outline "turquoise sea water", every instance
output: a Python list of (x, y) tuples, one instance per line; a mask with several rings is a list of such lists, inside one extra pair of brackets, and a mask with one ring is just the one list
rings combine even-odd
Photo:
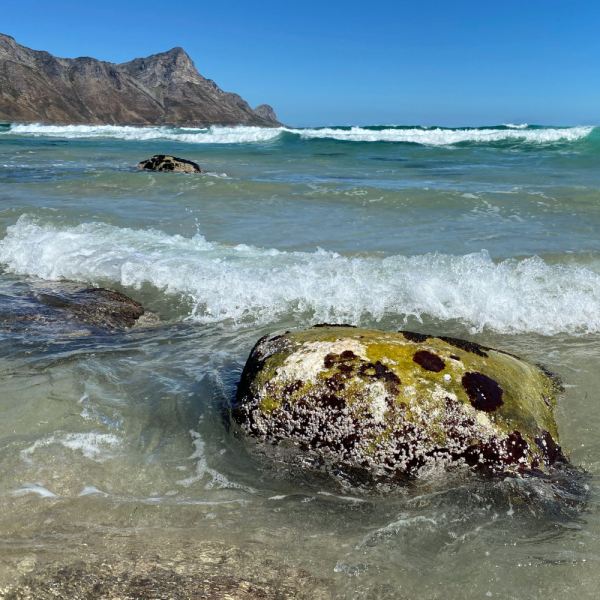
[[(147, 129), (124, 127), (0, 125), (0, 565), (0, 588), (24, 572), (89, 556), (110, 556), (112, 536), (162, 545), (161, 552), (174, 551), (189, 538), (224, 540), (273, 554), (326, 580), (337, 598), (499, 598), (532, 599), (597, 598), (600, 585), (599, 477), (600, 239), (600, 128), (506, 125), (473, 129), (398, 127), (301, 129)], [(324, 484), (284, 473), (257, 460), (223, 425), (221, 414), (232, 394), (251, 346), (266, 332), (325, 321), (466, 337), (519, 354), (560, 374), (566, 386), (557, 413), (563, 446), (586, 474), (568, 487), (537, 481), (427, 480), (390, 494), (346, 495)], [(69, 323), (15, 323), (14, 315), (29, 309), (33, 291), (64, 279), (108, 287), (128, 294), (162, 317), (161, 327), (107, 335)], [(197, 176), (139, 172), (134, 165), (158, 152), (197, 161), (207, 173)]]

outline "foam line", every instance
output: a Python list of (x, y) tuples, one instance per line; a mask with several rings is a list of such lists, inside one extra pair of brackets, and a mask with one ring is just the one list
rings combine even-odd
[(243, 245), (233, 246), (209, 242), (199, 235), (189, 238), (157, 231), (135, 230), (99, 223), (88, 223), (72, 227), (49, 225), (24, 214), (7, 232), (0, 244), (0, 261), (11, 272), (54, 280), (67, 279), (85, 282), (109, 281), (134, 288), (149, 283), (168, 295), (186, 300), (189, 304), (189, 319), (202, 323), (213, 323), (230, 320), (238, 324), (266, 324), (291, 316), (300, 322), (316, 321), (360, 322), (388, 317), (400, 319), (409, 315), (459, 320), (479, 332), (485, 328), (500, 332), (534, 332), (550, 335), (560, 332), (579, 333), (600, 332), (600, 276), (589, 268), (547, 264), (539, 257), (495, 263), (486, 251), (460, 256), (437, 254), (385, 257), (344, 256), (322, 250), (311, 252), (286, 252)]
[(13, 124), (9, 131), (0, 132), (0, 135), (15, 135), (56, 137), (67, 139), (83, 139), (106, 138), (135, 141), (164, 140), (195, 144), (240, 144), (274, 141), (284, 133), (293, 134), (305, 139), (330, 139), (355, 142), (406, 142), (432, 146), (448, 146), (460, 143), (488, 143), (507, 142), (541, 144), (576, 141), (588, 137), (594, 127), (546, 128), (531, 128), (527, 125), (506, 125), (501, 128), (473, 128), (451, 129), (417, 127), (411, 128), (392, 127), (379, 129), (362, 127), (342, 128), (309, 128), (305, 129), (279, 128), (268, 129), (255, 127), (213, 127), (205, 129), (157, 127), (71, 125), (59, 126), (36, 124)]

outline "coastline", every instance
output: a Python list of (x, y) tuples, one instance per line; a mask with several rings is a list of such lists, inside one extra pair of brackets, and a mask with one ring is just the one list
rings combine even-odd
[[(555, 591), (578, 587), (582, 600), (597, 598), (600, 526), (592, 517), (599, 507), (600, 449), (597, 442), (600, 339), (600, 175), (596, 166), (599, 129), (491, 126), (487, 128), (355, 127), (284, 130), (245, 127), (194, 129), (76, 126), (3, 126), (0, 138), (0, 180), (4, 210), (0, 211), (0, 392), (3, 418), (0, 422), (0, 591), (22, 577), (18, 599), (46, 600), (53, 589), (75, 598), (74, 589), (115, 598), (176, 596), (177, 590), (222, 590), (238, 600), (253, 600), (251, 589), (279, 598), (357, 598), (480, 599), (488, 590), (496, 597), (568, 597)], [(265, 335), (326, 322), (463, 339), (515, 354), (556, 374), (566, 384), (556, 414), (561, 446), (586, 473), (583, 479), (510, 478), (455, 478), (434, 473), (388, 494), (354, 492), (256, 454), (222, 422), (252, 347)], [(100, 332), (54, 302), (43, 312), (35, 298), (65, 280), (121, 292), (161, 319), (157, 326)], [(157, 151), (195, 160), (206, 173), (196, 175), (144, 172), (134, 166)]]
[(279, 123), (269, 123), (259, 124), (244, 122), (203, 122), (199, 121), (180, 123), (155, 123), (121, 122), (117, 123), (111, 122), (86, 122), (66, 121), (60, 122), (33, 120), (18, 120), (12, 121), (4, 120), (0, 120), (0, 125), (33, 125), (62, 127), (77, 126), (87, 126), (91, 127), (98, 126), (130, 127), (144, 129), (158, 129), (163, 127), (176, 129), (187, 128), (208, 129), (212, 127), (232, 128), (241, 127), (254, 127), (262, 129), (290, 128), (292, 127)]

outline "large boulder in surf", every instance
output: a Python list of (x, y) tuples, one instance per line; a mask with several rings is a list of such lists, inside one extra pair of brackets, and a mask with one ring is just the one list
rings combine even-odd
[(544, 370), (508, 353), (458, 339), (433, 337), (409, 332), (395, 333), (342, 326), (323, 325), (302, 331), (265, 336), (253, 348), (242, 375), (232, 416), (248, 434), (268, 443), (264, 447), (294, 448), (304, 463), (342, 474), (378, 481), (404, 480), (442, 469), (474, 469), (498, 474), (531, 470), (547, 471), (555, 462), (564, 460), (553, 415), (559, 383)]
[(199, 165), (196, 163), (188, 160), (166, 155), (156, 155), (136, 165), (138, 169), (145, 169), (160, 172), (165, 172), (186, 173), (190, 174), (203, 172)]

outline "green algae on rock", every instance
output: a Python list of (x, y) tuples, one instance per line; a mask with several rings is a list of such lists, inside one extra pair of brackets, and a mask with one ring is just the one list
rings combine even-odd
[(463, 340), (433, 337), (409, 332), (396, 333), (339, 326), (320, 326), (306, 330), (263, 337), (254, 347), (242, 374), (233, 415), (248, 434), (276, 445), (290, 445), (334, 464), (336, 469), (358, 471), (376, 480), (412, 478), (437, 469), (471, 468), (487, 472), (506, 473), (533, 470), (547, 471), (555, 462), (566, 460), (558, 443), (558, 431), (553, 415), (558, 382), (544, 370), (510, 354)]

